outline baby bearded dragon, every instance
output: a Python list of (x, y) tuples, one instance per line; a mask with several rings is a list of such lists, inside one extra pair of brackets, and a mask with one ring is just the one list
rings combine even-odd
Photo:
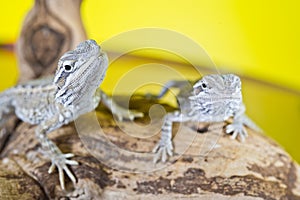
[(154, 159), (154, 163), (161, 159), (164, 163), (168, 156), (172, 156), (173, 152), (173, 147), (171, 139), (172, 137), (172, 122), (179, 122), (191, 121), (202, 122), (220, 122), (228, 120), (229, 118), (233, 118), (233, 122), (226, 126), (226, 134), (233, 133), (231, 137), (233, 139), (240, 137), (241, 141), (244, 141), (247, 136), (247, 132), (244, 126), (245, 125), (260, 132), (260, 130), (245, 114), (245, 107), (242, 101), (241, 84), (240, 78), (238, 76), (231, 74), (219, 75), (209, 75), (205, 76), (194, 84), (192, 89), (189, 81), (172, 81), (167, 84), (158, 96), (160, 99), (168, 90), (168, 88), (175, 86), (182, 89), (181, 90), (178, 96), (178, 100), (181, 108), (181, 113), (177, 112), (167, 114), (164, 119), (164, 123), (161, 130), (162, 134), (159, 142), (153, 150), (156, 155)]
[(52, 162), (48, 172), (53, 172), (56, 166), (58, 168), (59, 178), (61, 188), (65, 189), (64, 178), (64, 171), (74, 184), (77, 180), (66, 165), (79, 165), (76, 161), (67, 159), (74, 156), (71, 153), (63, 154), (57, 146), (49, 139), (46, 134), (74, 120), (81, 115), (95, 109), (101, 100), (114, 112), (117, 114), (119, 119), (127, 118), (132, 119), (135, 117), (141, 117), (143, 113), (132, 112), (120, 107), (115, 103), (103, 92), (98, 88), (104, 78), (108, 64), (108, 60), (107, 56), (100, 48), (94, 40), (88, 40), (81, 43), (72, 51), (66, 52), (59, 60), (57, 70), (53, 79), (50, 78), (33, 81), (26, 84), (16, 86), (7, 90), (0, 94), (0, 122), (3, 115), (15, 112), (18, 118), (28, 123), (38, 125), (35, 130), (36, 136), (40, 142), (43, 149)]

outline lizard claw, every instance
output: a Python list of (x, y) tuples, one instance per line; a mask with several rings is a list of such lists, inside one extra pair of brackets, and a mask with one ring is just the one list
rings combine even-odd
[(52, 173), (54, 171), (55, 167), (57, 167), (59, 175), (59, 179), (60, 183), (62, 189), (65, 190), (64, 173), (65, 172), (70, 179), (75, 185), (76, 181), (76, 178), (67, 166), (68, 165), (78, 165), (78, 162), (73, 160), (69, 160), (66, 158), (70, 158), (74, 156), (73, 154), (69, 153), (67, 154), (60, 154), (56, 155), (51, 159), (52, 163), (48, 171), (48, 173)]
[(171, 142), (166, 143), (168, 144), (162, 144), (160, 141), (154, 148), (152, 151), (154, 154), (155, 152), (154, 160), (153, 158), (153, 163), (157, 163), (160, 159), (162, 162), (166, 162), (166, 161), (168, 157), (169, 155), (169, 157), (173, 156), (173, 146)]
[(232, 133), (231, 138), (232, 139), (236, 139), (238, 136), (242, 143), (243, 142), (247, 139), (248, 134), (243, 124), (244, 123), (237, 122), (233, 122), (233, 123), (226, 126), (226, 133), (228, 134)]

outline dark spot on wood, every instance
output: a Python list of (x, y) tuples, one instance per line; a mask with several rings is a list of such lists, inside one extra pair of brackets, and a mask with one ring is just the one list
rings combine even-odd
[(145, 193), (158, 194), (162, 194), (164, 190), (170, 190), (171, 186), (170, 181), (169, 179), (164, 179), (166, 178), (159, 177), (159, 179), (154, 181), (142, 182), (137, 182), (137, 192), (140, 193)]
[(120, 181), (118, 181), (116, 186), (117, 188), (121, 188), (125, 189), (127, 187)]
[(115, 125), (113, 125), (114, 132), (115, 130), (117, 132), (121, 130), (120, 127), (119, 127)]
[(137, 143), (135, 143), (131, 145), (131, 148), (137, 148), (138, 147)]
[[(169, 161), (171, 164), (173, 164), (177, 162), (177, 160), (173, 160)], [(176, 152), (174, 155), (176, 156)]]
[(32, 138), (31, 138), (29, 139), (29, 143), (31, 143), (35, 140)]
[(173, 172), (172, 171), (168, 171), (166, 175), (166, 177), (170, 176)]
[(202, 134), (208, 132), (208, 126), (204, 127), (199, 127), (197, 128), (197, 132)]
[(191, 157), (182, 157), (181, 161), (183, 162), (192, 163), (193, 162), (193, 158)]
[(190, 168), (188, 170), (184, 172), (184, 176), (188, 177), (201, 176), (205, 176), (205, 173), (202, 169)]
[(123, 149), (126, 149), (126, 147), (128, 143), (128, 141), (113, 141), (114, 144)]

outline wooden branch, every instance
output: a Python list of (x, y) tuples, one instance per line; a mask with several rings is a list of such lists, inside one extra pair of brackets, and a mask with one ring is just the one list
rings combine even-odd
[[(142, 139), (143, 135), (139, 138), (129, 136), (127, 132), (123, 132), (124, 128), (133, 126), (132, 122), (123, 122), (118, 125), (106, 108), (102, 106), (97, 109), (97, 117), (106, 136), (102, 137), (90, 123), (84, 120), (87, 115), (72, 124), (65, 126), (50, 134), (51, 139), (65, 152), (73, 152), (76, 156), (75, 158), (81, 165), (71, 167), (78, 180), (77, 184), (73, 186), (70, 180), (67, 180), (67, 191), (61, 191), (58, 180), (58, 173), (50, 174), (46, 173), (51, 163), (39, 153), (40, 146), (34, 136), (34, 127), (22, 122), (15, 130), (2, 154), (2, 163), (0, 167), (0, 196), (7, 198), (14, 197), (42, 198), (46, 197), (50, 199), (68, 197), (75, 199), (149, 199), (155, 198), (166, 199), (184, 198), (203, 199), (300, 199), (300, 168), (280, 146), (264, 135), (249, 130), (249, 137), (245, 143), (241, 143), (235, 140), (231, 140), (223, 131), (223, 123), (213, 124), (211, 129), (203, 133), (197, 133), (195, 124), (189, 123), (181, 125), (177, 124), (174, 129), (175, 137), (175, 157), (164, 166), (152, 172), (135, 173), (140, 171), (140, 166), (146, 164), (151, 168), (158, 168), (152, 163), (151, 150), (158, 139), (158, 135)], [(147, 113), (150, 107), (157, 102), (148, 101), (136, 96), (131, 101), (133, 108)], [(138, 125), (148, 126), (150, 119), (146, 117), (137, 121)], [(110, 144), (104, 141), (108, 140), (118, 147), (113, 152)], [(144, 135), (152, 134), (153, 130), (144, 128)], [(118, 149), (126, 150), (127, 154), (118, 154)], [(180, 150), (189, 147), (182, 156)], [(130, 156), (138, 153), (147, 157)], [(165, 109), (169, 111), (173, 108), (164, 105)], [(129, 170), (128, 166), (137, 166)], [(109, 161), (110, 157), (116, 161)], [(110, 166), (112, 162), (116, 166)]]

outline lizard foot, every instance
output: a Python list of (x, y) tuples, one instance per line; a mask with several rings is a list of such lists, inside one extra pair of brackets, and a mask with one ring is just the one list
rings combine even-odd
[(119, 112), (114, 112), (114, 113), (117, 117), (119, 121), (123, 121), (123, 119), (132, 121), (136, 118), (140, 118), (144, 116), (144, 114), (140, 112), (133, 110), (125, 110), (121, 109), (123, 110), (119, 110)]
[(58, 154), (52, 157), (51, 159), (52, 163), (48, 171), (48, 173), (52, 173), (54, 171), (55, 167), (57, 167), (59, 175), (59, 179), (60, 183), (62, 189), (65, 190), (64, 173), (63, 171), (66, 171), (65, 172), (70, 179), (74, 184), (76, 183), (76, 179), (72, 172), (71, 172), (67, 166), (68, 165), (78, 165), (78, 162), (73, 160), (69, 160), (66, 158), (70, 158), (74, 156), (73, 154), (69, 153), (65, 154)]
[(248, 135), (248, 134), (243, 124), (244, 123), (238, 122), (236, 122), (236, 121), (226, 126), (226, 132), (227, 134), (231, 134), (232, 132), (231, 139), (236, 139), (238, 136), (240, 140), (242, 142), (244, 142)]
[(153, 163), (157, 163), (160, 159), (162, 162), (166, 162), (166, 161), (168, 157), (169, 156), (173, 156), (173, 146), (171, 142), (172, 141), (165, 143), (160, 141), (155, 147), (152, 152), (155, 153), (154, 160), (153, 158)]

